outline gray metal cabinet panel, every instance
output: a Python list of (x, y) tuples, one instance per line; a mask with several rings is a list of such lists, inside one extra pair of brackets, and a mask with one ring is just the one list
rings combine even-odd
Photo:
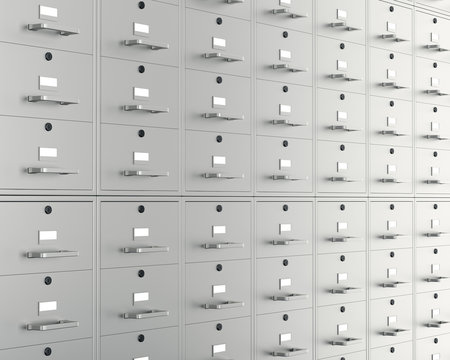
[(413, 359), (413, 342), (406, 342), (404, 343), (395, 344), (395, 346), (390, 346), (382, 347), (370, 350), (370, 359), (375, 360), (379, 359), (392, 360), (408, 360)]
[(101, 335), (109, 335), (128, 332), (174, 326), (178, 325), (179, 301), (179, 272), (177, 264), (137, 268), (122, 268), (101, 270), (100, 291), (100, 305)]
[(416, 106), (416, 147), (423, 148), (432, 148), (450, 150), (450, 124), (447, 119), (450, 117), (450, 107), (438, 106), (418, 103)]
[(228, 1), (220, 0), (207, 1), (201, 0), (186, 0), (186, 7), (224, 15), (234, 17), (250, 20), (252, 14), (252, 10), (251, 6), (252, 2), (249, 0)]
[(251, 69), (250, 22), (245, 20), (221, 16), (222, 21), (220, 25), (216, 22), (218, 15), (190, 9), (186, 9), (186, 68), (243, 76), (250, 76)]
[[(78, 272), (53, 273), (30, 275), (0, 276), (0, 287), (10, 291), (4, 291), (0, 301), (1, 316), (0, 329), (2, 336), (0, 340), (0, 349), (10, 348), (76, 339), (92, 337), (93, 317), (92, 271), (82, 271)], [(79, 291), (79, 284), (83, 284), (83, 291)], [(47, 286), (45, 282), (52, 283)]]
[(313, 202), (290, 202), (258, 202), (256, 205), (256, 258), (264, 258), (276, 256), (287, 256), (312, 254), (313, 238)]
[(424, 103), (449, 106), (450, 104), (450, 81), (447, 76), (450, 72), (450, 63), (441, 62), (437, 62), (433, 60), (416, 57), (416, 101)]
[(248, 78), (203, 72), (192, 70), (186, 70), (186, 128), (192, 130), (215, 131), (250, 134), (252, 121), (251, 98), (251, 82)]
[(257, 314), (263, 314), (312, 307), (313, 299), (313, 285), (312, 256), (258, 259), (256, 263), (256, 310)]
[[(179, 213), (179, 203), (175, 201), (155, 201), (153, 202), (102, 202), (100, 213), (100, 238), (101, 268), (123, 267), (145, 265), (173, 264), (178, 262), (179, 254), (179, 228), (180, 224)], [(144, 212), (140, 212), (140, 206), (144, 206)]]
[(257, 92), (256, 131), (257, 135), (286, 137), (312, 139), (313, 121), (312, 88), (310, 87), (295, 85), (284, 85), (270, 81), (257, 80)]
[(196, 202), (190, 201), (185, 203), (185, 236), (186, 262), (193, 262), (240, 259), (250, 259), (252, 246), (251, 242), (252, 238), (252, 204), (249, 202), (219, 202)]
[[(367, 360), (367, 355), (366, 351), (358, 351), (360, 352), (349, 353), (343, 354), (345, 359), (348, 360)], [(338, 355), (340, 356), (334, 356), (327, 359), (328, 360), (342, 360), (342, 356)], [(351, 349), (348, 350), (351, 351)]]
[(438, 247), (434, 247), (418, 248), (416, 251), (416, 289), (417, 293), (429, 291), (434, 291), (446, 289), (450, 289), (450, 263), (448, 260), (450, 257), (450, 246), (442, 246)]
[(437, 201), (433, 202), (422, 202), (418, 201), (416, 204), (416, 216), (415, 220), (416, 230), (416, 247), (449, 245), (450, 229), (450, 224), (447, 220), (447, 217), (450, 212), (450, 202)]
[(0, 180), (0, 188), (11, 190), (91, 190), (93, 186), (93, 141), (92, 124), (78, 122), (50, 121), (42, 119), (35, 119), (8, 117), (0, 117), (3, 130), (0, 135), (0, 150), (4, 155), (2, 159), (2, 176)]
[[(442, 11), (450, 12), (450, 4), (448, 1), (444, 1), (424, 0), (416, 0), (416, 6), (425, 6), (434, 7), (433, 11)], [(416, 12), (416, 21), (419, 14), (419, 12)], [(435, 18), (435, 16), (437, 14), (433, 14)], [(421, 28), (417, 29), (421, 31)]]
[(292, 311), (286, 314), (271, 314), (257, 317), (256, 322), (256, 355), (258, 360), (267, 360), (276, 357), (295, 357), (296, 359), (309, 360), (313, 360), (313, 326), (312, 319), (313, 315), (311, 309)]
[(450, 357), (450, 349), (448, 345), (450, 341), (450, 334), (437, 337), (431, 337), (424, 339), (416, 341), (416, 359), (427, 359), (436, 360), (445, 359)]
[[(213, 358), (240, 360), (246, 360), (251, 359), (252, 349), (251, 332), (251, 319), (249, 318), (243, 318), (231, 320), (224, 320), (219, 322), (213, 322), (194, 325), (190, 325), (186, 327), (186, 346), (185, 353), (186, 360), (209, 360)], [(218, 330), (218, 323), (220, 325), (221, 331)]]
[(416, 149), (416, 193), (447, 194), (450, 190), (450, 151), (446, 150), (424, 149)]
[(450, 311), (449, 307), (450, 299), (450, 290), (445, 291), (416, 294), (416, 336), (418, 339), (432, 336), (438, 336), (449, 332), (450, 322)]
[(251, 282), (250, 273), (251, 265), (250, 260), (237, 260), (239, 261), (189, 264), (186, 267), (186, 323), (190, 324), (199, 322), (212, 321), (221, 319), (242, 317), (250, 315), (251, 303)]
[(450, 22), (447, 18), (418, 11), (415, 13), (416, 29), (416, 55), (422, 57), (449, 62), (450, 58), (449, 49), (450, 51), (450, 37), (449, 33), (450, 29)]
[(0, 75), (3, 83), (10, 85), (1, 87), (0, 92), (0, 113), (4, 115), (21, 116), (54, 119), (72, 120), (92, 122), (93, 96), (93, 87), (92, 56), (62, 51), (52, 51), (53, 61), (47, 61), (44, 56), (46, 51), (38, 48), (4, 43), (0, 43), (0, 53), (7, 54), (14, 54), (14, 56), (5, 56), (0, 69)]
[(101, 126), (101, 190), (167, 191), (177, 191), (179, 187), (179, 140), (178, 131), (174, 129), (140, 128), (136, 127), (105, 124)]
[(256, 190), (262, 192), (266, 191), (287, 192), (296, 192), (303, 193), (312, 192), (313, 188), (313, 161), (312, 140), (307, 140), (293, 139), (285, 140), (273, 137), (265, 137), (259, 136), (257, 139), (257, 156), (256, 163), (257, 169)]
[(175, 66), (179, 65), (179, 43), (178, 32), (179, 20), (178, 7), (151, 0), (146, 2), (145, 9), (140, 9), (135, 2), (125, 2), (118, 0), (102, 0), (101, 23), (101, 55), (110, 57)]

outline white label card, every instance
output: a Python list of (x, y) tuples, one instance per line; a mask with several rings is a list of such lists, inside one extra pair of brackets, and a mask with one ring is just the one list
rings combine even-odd
[(279, 2), (280, 6), (289, 7), (291, 6), (291, 0), (279, 0)]
[(292, 109), (291, 105), (289, 105), (279, 104), (279, 114), (282, 115), (290, 115), (292, 111)]
[(52, 311), (56, 311), (57, 309), (57, 301), (50, 301), (48, 302), (39, 302), (39, 313)]
[(387, 125), (388, 127), (392, 127), (396, 125), (396, 118), (394, 117), (389, 117), (388, 115), (387, 120)]
[(140, 88), (134, 87), (133, 90), (133, 95), (134, 99), (148, 99), (149, 97), (149, 89), (145, 88)]
[(56, 231), (39, 231), (39, 242), (44, 241), (53, 241), (57, 240), (58, 234), (58, 232)]
[(217, 235), (221, 235), (226, 234), (226, 226), (213, 226), (212, 229), (213, 236)]
[(212, 45), (213, 49), (220, 50), (225, 50), (227, 46), (227, 42), (226, 39), (219, 38), (213, 37), (212, 40)]
[(396, 71), (394, 70), (387, 69), (387, 79), (391, 79), (392, 80), (396, 79)]
[(44, 90), (51, 90), (55, 91), (57, 89), (58, 85), (58, 80), (57, 78), (49, 77), (39, 76), (39, 89)]
[(285, 278), (287, 279), (279, 279), (279, 286), (280, 290), (286, 287), (288, 287), (292, 286), (292, 280), (289, 278)]
[(288, 333), (284, 334), (280, 334), (279, 337), (279, 345), (281, 345), (286, 342), (288, 342), (292, 340), (292, 335), (291, 333)]
[(349, 170), (348, 169), (348, 164), (345, 162), (338, 162), (337, 165), (337, 172), (341, 172)]
[(348, 65), (347, 61), (341, 60), (337, 60), (337, 70), (346, 70), (348, 69)]
[(431, 228), (434, 229), (438, 228), (440, 225), (440, 220), (438, 219), (432, 219), (431, 222)]
[(53, 7), (46, 6), (40, 5), (39, 8), (39, 18), (48, 20), (57, 21), (58, 15), (58, 9)]
[(348, 113), (346, 112), (341, 111), (337, 111), (337, 121), (346, 121), (348, 118)]
[(395, 268), (390, 268), (388, 269), (387, 270), (387, 278), (392, 278), (397, 276), (397, 269)]
[(338, 273), (337, 276), (337, 282), (338, 284), (344, 282), (348, 280), (348, 274), (346, 273)]
[(213, 285), (212, 290), (213, 297), (214, 296), (219, 294), (223, 294), (226, 293), (226, 285)]
[(387, 165), (387, 174), (395, 174), (397, 171), (397, 166), (395, 165)]
[(58, 156), (58, 149), (56, 148), (49, 148), (39, 147), (39, 158), (40, 160), (43, 159), (43, 158), (48, 160), (48, 158), (57, 158)]
[(280, 224), (279, 226), (279, 230), (280, 234), (287, 232), (291, 232), (292, 230), (292, 225), (290, 224)]
[(438, 78), (433, 78), (432, 76), (431, 81), (431, 86), (434, 87), (438, 87), (440, 84), (440, 79)]
[(440, 171), (440, 168), (438, 167), (431, 167), (431, 175), (434, 176), (439, 175)]
[(437, 122), (431, 122), (431, 131), (438, 131), (440, 127), (440, 124)]
[(279, 52), (279, 57), (281, 61), (291, 61), (292, 59), (292, 55), (291, 51), (287, 50), (284, 50), (280, 49)]
[(387, 22), (387, 31), (390, 32), (395, 33), (396, 31), (396, 24), (391, 22)]
[(430, 360), (440, 360), (440, 354), (438, 353), (434, 354), (432, 354), (432, 359)]
[(287, 160), (281, 159), (279, 161), (279, 166), (280, 170), (287, 169), (287, 168), (291, 168), (292, 165), (291, 160)]
[(149, 294), (148, 292), (144, 292), (142, 293), (134, 293), (133, 296), (133, 301), (134, 303), (143, 302), (149, 301)]
[(133, 154), (133, 158), (135, 162), (148, 162), (149, 160), (149, 153), (141, 152), (134, 152)]
[(149, 25), (145, 24), (137, 23), (133, 23), (133, 31), (134, 35), (148, 36), (149, 34)]
[(223, 166), (226, 165), (226, 157), (224, 156), (213, 156), (212, 159), (213, 167), (219, 166)]
[(431, 42), (435, 42), (433, 43), (439, 42), (439, 34), (437, 33), (431, 33), (430, 38), (431, 36)]
[(397, 221), (387, 221), (387, 230), (392, 230), (397, 228)]
[(226, 344), (221, 344), (217, 345), (213, 345), (212, 347), (212, 351), (213, 357), (216, 354), (226, 352)]
[(149, 228), (134, 228), (133, 231), (133, 236), (136, 240), (136, 238), (149, 237)]
[(438, 273), (440, 269), (440, 264), (432, 264), (431, 267), (431, 273), (434, 274)]
[(348, 331), (348, 325), (346, 324), (338, 324), (337, 329), (337, 335), (339, 335)]
[(217, 97), (213, 96), (212, 98), (212, 102), (213, 108), (225, 108), (227, 104), (227, 102), (226, 98), (221, 97)]
[(337, 9), (337, 19), (342, 20), (347, 20), (347, 11), (345, 10)]
[(148, 356), (145, 357), (133, 358), (133, 360), (150, 360)]
[(432, 313), (431, 315), (432, 319), (435, 319), (439, 317), (440, 313), (440, 309), (432, 309)]
[(348, 229), (348, 223), (346, 222), (338, 222), (337, 225), (337, 231), (339, 232), (344, 231)]
[(397, 323), (397, 316), (388, 316), (387, 319), (387, 325), (390, 326), (391, 326)]

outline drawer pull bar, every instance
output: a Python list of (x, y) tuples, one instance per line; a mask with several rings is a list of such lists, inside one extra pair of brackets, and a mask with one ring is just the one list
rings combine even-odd
[(363, 29), (359, 28), (353, 27), (347, 25), (345, 21), (340, 21), (338, 22), (334, 22), (330, 23), (330, 27), (335, 28), (342, 28), (347, 31), (359, 31)]
[(379, 132), (381, 133), (379, 134), (384, 135), (401, 136), (407, 136), (407, 134), (401, 133), (397, 132), (399, 131), (393, 130), (383, 130)]
[(441, 280), (446, 280), (450, 278), (443, 276), (436, 276), (438, 277), (434, 277), (426, 278), (425, 281), (427, 282), (434, 283), (438, 283), (443, 281)]
[(308, 181), (309, 179), (308, 177), (302, 178), (293, 178), (292, 176), (288, 175), (275, 175), (275, 174), (271, 176), (272, 180), (277, 181)]
[(27, 252), (26, 256), (31, 259), (32, 258), (61, 258), (72, 257), (76, 257), (80, 256), (78, 251), (58, 250), (59, 251), (52, 251), (32, 252)]
[(391, 87), (395, 89), (408, 89), (408, 87), (403, 86), (399, 85), (398, 86), (396, 82), (382, 82), (380, 85), (383, 87)]
[(152, 253), (166, 253), (170, 251), (170, 248), (167, 246), (149, 246), (147, 247), (129, 247), (123, 248), (123, 252), (127, 254), (133, 254)]
[(203, 244), (203, 248), (208, 249), (227, 249), (244, 248), (244, 243), (237, 243), (227, 242), (225, 243), (209, 243)]
[(290, 10), (291, 9), (284, 8), (280, 8), (282, 9), (273, 9), (271, 13), (276, 15), (279, 14), (285, 14), (292, 18), (308, 18), (309, 16), (307, 13), (305, 14), (292, 13)]
[(397, 184), (406, 183), (406, 181), (404, 181), (394, 178), (381, 178), (379, 181), (383, 183), (393, 183)]
[(426, 139), (430, 139), (444, 141), (450, 140), (450, 139), (446, 137), (442, 137), (441, 135), (433, 134), (431, 135), (426, 135), (425, 137)]
[(169, 49), (169, 44), (162, 44), (150, 43), (145, 41), (141, 39), (135, 39), (131, 40), (125, 40), (124, 43), (125, 46), (141, 46), (149, 48), (151, 50), (165, 50)]
[(123, 175), (128, 177), (132, 176), (143, 177), (169, 177), (169, 172), (156, 172), (152, 171), (136, 170), (124, 170), (123, 173)]
[(357, 240), (361, 239), (361, 238), (350, 236), (347, 236), (343, 237), (332, 237), (328, 239), (330, 242), (337, 243), (341, 243), (348, 242), (348, 240)]
[(205, 118), (214, 118), (228, 120), (228, 121), (243, 120), (245, 119), (244, 115), (237, 116), (233, 116), (227, 115), (220, 113), (204, 113), (203, 116)]
[(356, 129), (348, 128), (347, 125), (333, 125), (328, 127), (330, 128), (328, 129), (335, 131), (337, 130), (349, 132), (354, 132), (361, 131), (361, 129)]
[(428, 323), (427, 322), (426, 327), (433, 328), (441, 328), (443, 324), (444, 325), (448, 325), (450, 322), (448, 321), (437, 321), (435, 322)]
[(28, 174), (46, 174), (67, 175), (75, 175), (79, 174), (79, 170), (77, 169), (69, 169), (49, 168), (40, 168), (30, 167), (26, 169), (26, 170)]
[(304, 126), (309, 126), (309, 124), (308, 122), (304, 123), (292, 123), (288, 120), (284, 119), (276, 119), (271, 121), (272, 125), (283, 125), (295, 127)]
[(334, 346), (346, 346), (360, 344), (362, 343), (362, 339), (358, 338), (344, 338), (346, 339), (338, 340), (334, 340), (329, 343)]
[(310, 242), (308, 240), (290, 239), (288, 240), (274, 240), (272, 241), (272, 245), (277, 246), (283, 246), (300, 245), (306, 245)]
[(125, 105), (123, 108), (124, 111), (137, 111), (148, 112), (153, 114), (164, 113), (169, 113), (169, 108), (160, 107), (162, 108), (154, 107), (147, 107), (143, 105)]
[(427, 184), (433, 184), (444, 185), (449, 183), (447, 182), (446, 182), (439, 180), (425, 180), (424, 182)]
[(381, 38), (387, 40), (392, 40), (396, 42), (406, 42), (411, 40), (400, 38), (398, 38), (396, 34), (392, 33), (390, 34), (383, 34), (382, 33)]
[(363, 292), (361, 288), (347, 287), (346, 288), (336, 289), (332, 289), (331, 288), (330, 293), (335, 294), (350, 294)]
[(292, 73), (301, 72), (308, 72), (309, 70), (308, 68), (302, 69), (304, 68), (299, 68), (291, 67), (290, 64), (273, 64), (272, 67), (272, 69), (277, 70), (286, 70), (289, 72), (294, 72)]
[(246, 303), (242, 302), (238, 302), (228, 301), (220, 304), (204, 304), (203, 307), (205, 309), (219, 310), (223, 310), (237, 308), (244, 307)]
[(239, 3), (243, 3), (246, 1), (242, 0), (225, 0), (225, 2), (229, 4)]
[(43, 30), (52, 31), (57, 33), (62, 36), (66, 36), (75, 35), (81, 34), (79, 29), (63, 29), (57, 28), (49, 24), (45, 23), (38, 23), (36, 24), (28, 24), (27, 28), (31, 31), (39, 31)]
[(449, 94), (441, 92), (439, 89), (433, 89), (429, 90), (424, 91), (428, 94), (436, 95), (441, 96), (448, 96)]
[(412, 330), (406, 329), (392, 329), (394, 330), (382, 331), (380, 334), (383, 336), (396, 336), (408, 333)]
[(449, 51), (449, 49), (443, 48), (438, 44), (428, 44), (430, 45), (426, 45), (426, 48), (431, 50), (435, 50), (441, 52), (445, 52)]
[(290, 295), (273, 296), (270, 298), (274, 301), (284, 301), (282, 302), (290, 301), (294, 301), (308, 299), (310, 295), (306, 294), (288, 294)]
[(387, 235), (381, 235), (380, 238), (384, 240), (395, 240), (399, 238), (400, 237), (405, 237), (409, 235), (399, 234), (389, 234)]
[(123, 318), (126, 319), (131, 319), (135, 320), (148, 319), (160, 317), (165, 317), (169, 316), (169, 311), (165, 310), (151, 310), (141, 313), (127, 313), (123, 314)]
[(295, 348), (291, 348), (285, 351), (278, 351), (272, 352), (269, 354), (273, 357), (292, 357), (306, 354), (310, 353), (308, 349)]
[(53, 96), (45, 95), (40, 95), (36, 96), (28, 96), (28, 102), (37, 103), (37, 102), (41, 102), (56, 103), (60, 105), (76, 105), (80, 103), (79, 99), (73, 99), (69, 100), (59, 99)]
[(425, 236), (428, 237), (434, 237), (432, 238), (440, 237), (444, 235), (448, 235), (450, 233), (442, 232), (432, 232), (430, 233), (426, 233)]
[(237, 56), (229, 55), (221, 53), (205, 53), (204, 56), (205, 58), (210, 59), (222, 59), (228, 62), (241, 62), (245, 60), (246, 59), (242, 56)]
[(329, 181), (336, 182), (345, 182), (349, 183), (354, 182), (361, 182), (361, 180), (351, 179), (346, 178), (348, 177), (333, 177), (329, 178)]
[(207, 173), (203, 174), (203, 177), (207, 179), (223, 179), (227, 180), (240, 179), (244, 179), (244, 174), (238, 175), (228, 175), (220, 173)]
[(328, 76), (332, 79), (339, 79), (347, 81), (362, 81), (362, 79), (348, 77), (347, 74), (343, 73), (339, 73), (337, 74), (331, 74)]
[(42, 324), (27, 324), (25, 328), (29, 331), (42, 331), (59, 330), (71, 328), (79, 327), (79, 321), (74, 321), (62, 320), (54, 323)]
[(398, 282), (393, 282), (383, 283), (382, 282), (381, 287), (386, 288), (398, 288), (400, 286), (404, 285), (409, 284), (408, 282), (404, 282), (396, 281)]

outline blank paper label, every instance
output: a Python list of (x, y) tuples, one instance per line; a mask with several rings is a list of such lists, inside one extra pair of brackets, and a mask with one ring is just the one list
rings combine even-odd
[(291, 168), (292, 164), (291, 165), (291, 160), (286, 160), (280, 159), (279, 162), (279, 166), (280, 170), (287, 169), (287, 168)]
[(440, 264), (432, 264), (431, 269), (431, 273), (434, 274), (438, 273), (440, 269)]
[(149, 228), (134, 228), (133, 230), (133, 234), (134, 238), (149, 237)]
[(133, 360), (149, 360), (149, 357), (147, 356), (145, 357), (133, 358)]
[(213, 49), (221, 50), (225, 50), (227, 45), (226, 39), (219, 38), (213, 37), (212, 40), (212, 45)]
[(346, 20), (347, 18), (347, 11), (345, 10), (337, 9), (337, 19), (342, 20)]
[(440, 79), (436, 78), (433, 78), (432, 76), (431, 81), (431, 86), (434, 87), (438, 87), (440, 84)]
[(149, 33), (149, 25), (146, 24), (134, 23), (134, 34), (136, 35), (147, 36)]
[(58, 86), (58, 79), (56, 78), (39, 76), (39, 89), (44, 90), (56, 90)]
[(387, 224), (387, 228), (388, 230), (392, 230), (397, 228), (397, 221), (388, 221)]
[(432, 318), (435, 319), (439, 317), (440, 313), (440, 309), (432, 309)]
[(440, 360), (440, 354), (438, 353), (434, 354), (432, 354), (432, 359), (430, 360)]
[(440, 171), (440, 168), (438, 167), (431, 167), (431, 175), (434, 176), (439, 175)]
[(387, 31), (390, 32), (395, 33), (396, 31), (396, 24), (391, 22), (387, 22)]
[(220, 97), (214, 97), (212, 98), (213, 108), (222, 108), (226, 107), (226, 98)]
[(213, 156), (212, 163), (213, 161), (213, 167), (217, 166), (221, 166), (226, 165), (226, 157), (224, 156)]
[(213, 236), (217, 235), (221, 235), (226, 234), (226, 226), (213, 226), (212, 228)]
[(431, 228), (434, 229), (439, 227), (440, 225), (440, 220), (438, 219), (432, 219), (431, 222)]
[(437, 33), (431, 33), (431, 42), (439, 42), (439, 34)]
[(52, 241), (57, 240), (57, 231), (39, 231), (39, 241)]
[(339, 324), (337, 327), (337, 334), (339, 335), (348, 331), (348, 325), (346, 324)]
[(392, 278), (397, 276), (397, 269), (395, 268), (391, 268), (387, 270), (387, 278)]
[(148, 162), (149, 160), (149, 153), (139, 152), (134, 152), (134, 161), (137, 162)]
[(344, 282), (348, 280), (348, 274), (346, 273), (338, 273), (337, 276), (337, 282), (338, 284), (342, 282)]
[(397, 316), (388, 316), (387, 321), (387, 325), (390, 326), (397, 323)]
[(396, 125), (396, 118), (394, 117), (387, 117), (387, 125), (388, 127), (392, 127)]
[(395, 174), (397, 172), (397, 168), (396, 165), (387, 165), (387, 174)]
[(281, 6), (290, 7), (291, 5), (291, 0), (279, 0), (280, 7)]
[(226, 293), (226, 285), (214, 285), (212, 290), (213, 296), (218, 294), (222, 294)]
[(279, 114), (282, 115), (290, 115), (292, 111), (292, 107), (290, 105), (286, 105), (280, 104), (279, 107)]
[(52, 158), (54, 159), (58, 157), (58, 149), (56, 148), (44, 148), (40, 147), (39, 150), (39, 159), (45, 158), (44, 159)]
[(133, 295), (133, 299), (134, 303), (143, 302), (149, 301), (149, 293), (147, 292), (143, 292), (145, 293), (134, 293)]
[(280, 234), (283, 233), (287, 232), (291, 232), (292, 230), (292, 225), (290, 224), (280, 224), (279, 227)]
[(387, 78), (392, 80), (395, 79), (396, 79), (396, 72), (397, 71), (393, 70), (388, 69), (387, 72)]
[(283, 288), (292, 286), (292, 280), (289, 278), (285, 278), (287, 279), (280, 279), (279, 282), (279, 286), (280, 290)]
[(343, 231), (348, 229), (348, 223), (344, 222), (338, 222), (337, 225), (337, 230), (338, 232)]
[(285, 61), (289, 61), (293, 58), (292, 57), (291, 51), (285, 50), (280, 49), (279, 52), (279, 56), (280, 60)]
[(337, 165), (337, 171), (340, 172), (348, 170), (348, 164), (345, 162), (338, 162)]
[(56, 8), (40, 5), (39, 8), (39, 18), (42, 19), (51, 20), (56, 21), (58, 17), (58, 9)]
[(220, 344), (218, 345), (213, 345), (212, 349), (213, 357), (216, 354), (226, 352), (226, 344)]
[(339, 60), (337, 62), (337, 70), (346, 70), (348, 69), (348, 65), (347, 61)]
[(148, 99), (149, 97), (149, 89), (145, 88), (140, 88), (134, 87), (133, 90), (133, 95), (134, 99)]
[(437, 122), (431, 122), (431, 131), (438, 131), (440, 128), (440, 124)]
[(56, 311), (57, 309), (57, 301), (51, 301), (49, 302), (39, 302), (39, 313), (52, 311)]
[(288, 342), (292, 340), (292, 335), (291, 333), (288, 333), (284, 334), (280, 334), (279, 337), (279, 345), (281, 345), (286, 342)]
[(340, 121), (346, 121), (348, 118), (348, 113), (346, 112), (338, 111), (337, 114), (337, 120)]

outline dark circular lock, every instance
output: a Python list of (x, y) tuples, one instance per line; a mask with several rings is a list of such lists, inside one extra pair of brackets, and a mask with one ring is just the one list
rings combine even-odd
[(143, 278), (145, 275), (145, 271), (141, 269), (141, 270), (138, 271), (138, 276), (139, 278)]
[(138, 4), (139, 9), (144, 9), (145, 7), (145, 2), (144, 1), (140, 1)]
[(218, 84), (222, 84), (223, 80), (224, 79), (220, 76), (219, 75), (216, 79), (216, 81)]
[(434, 113), (438, 112), (438, 108), (437, 107), (433, 107), (433, 112), (436, 112)]
[(345, 208), (345, 204), (341, 204), (340, 206), (340, 210), (343, 211), (344, 211), (346, 207)]
[(138, 72), (142, 74), (143, 73), (147, 70), (146, 69), (144, 65), (140, 65), (138, 68)]
[(437, 18), (433, 18), (433, 22), (435, 25), (438, 21), (438, 19)]
[(340, 360), (346, 360), (346, 358), (345, 357), (341, 357)]
[(220, 17), (219, 16), (216, 20), (216, 22), (219, 26), (220, 25), (223, 23), (223, 19)]
[(434, 62), (433, 65), (434, 68), (437, 68), (438, 67), (438, 63), (436, 62)]
[(395, 153), (395, 149), (394, 148), (390, 148), (389, 152), (391, 153), (389, 154), (394, 154)]
[(289, 91), (289, 87), (285, 85), (286, 86), (282, 86), (284, 87), (282, 88), (284, 93), (287, 93)]
[(138, 131), (138, 136), (142, 138), (143, 137), (145, 136), (145, 131), (141, 129), (141, 130)]
[(393, 258), (395, 257), (395, 252), (391, 251), (390, 253), (390, 257)]
[(434, 151), (433, 154), (434, 157), (438, 157), (438, 152), (436, 151)]
[(220, 143), (223, 141), (223, 137), (220, 135), (219, 134), (216, 138), (216, 140), (219, 144)]
[(439, 339), (438, 338), (434, 338), (434, 343), (437, 344), (439, 343)]
[(439, 298), (439, 294), (438, 293), (434, 293), (433, 297), (435, 298), (433, 299), (438, 299)]
[(140, 341), (141, 343), (145, 341), (145, 336), (143, 334), (139, 334), (137, 338), (139, 343)]
[(46, 52), (45, 54), (45, 58), (47, 61), (51, 61), (53, 58), (53, 56), (51, 52)]
[(390, 350), (391, 353), (395, 353), (395, 347), (391, 347)]
[(48, 132), (52, 130), (53, 127), (51, 123), (46, 123), (44, 127), (47, 132), (48, 130)]
[(394, 210), (395, 209), (395, 205), (394, 204), (390, 204), (390, 210)]
[(283, 317), (283, 321), (288, 321), (289, 319), (289, 318), (288, 314), (284, 314)]
[(287, 31), (284, 31), (283, 34), (283, 38), (288, 38), (289, 34)]
[(346, 309), (345, 306), (341, 306), (340, 308), (340, 312), (343, 313), (347, 310)]
[(433, 253), (437, 255), (439, 252), (439, 251), (436, 247), (433, 251)]
[(286, 204), (284, 204), (283, 207), (283, 211), (285, 211), (285, 212), (289, 210), (289, 206)]
[(346, 258), (345, 255), (341, 255), (340, 257), (340, 261), (343, 262), (345, 262)]
[(219, 322), (216, 326), (216, 330), (219, 331), (221, 331), (223, 329), (223, 325), (220, 323)]
[(284, 147), (288, 147), (289, 146), (289, 142), (287, 140), (283, 140), (282, 144), (283, 146)]
[(46, 206), (45, 206), (44, 210), (46, 214), (51, 214), (52, 212), (52, 207), (48, 205)]
[(390, 12), (394, 12), (395, 9), (394, 6), (390, 6), (389, 9)]
[(345, 145), (341, 144), (340, 146), (340, 150), (343, 151), (345, 151)]
[(395, 305), (395, 300), (393, 299), (390, 300), (390, 305)]
[(44, 355), (46, 356), (50, 356), (52, 353), (52, 349), (50, 347), (46, 347), (44, 350)]
[(395, 58), (395, 55), (392, 53), (390, 53), (389, 57), (391, 60)]
[(52, 283), (52, 278), (50, 276), (46, 276), (44, 279), (45, 286), (46, 285), (51, 285)]
[(285, 267), (289, 265), (289, 261), (286, 259), (284, 259), (283, 262), (283, 266), (285, 266)]
[(345, 49), (345, 44), (344, 43), (340, 43), (340, 49)]
[(434, 204), (433, 207), (435, 210), (438, 209), (438, 204)]
[(216, 208), (217, 213), (218, 212), (222, 212), (223, 208), (223, 206), (221, 205), (217, 205)]
[(139, 205), (138, 208), (138, 212), (140, 213), (144, 213), (145, 211), (145, 206), (143, 205)]
[(340, 100), (345, 100), (345, 94), (341, 93), (343, 94), (340, 94)]
[(389, 105), (391, 106), (389, 107), (394, 107), (395, 106), (395, 102), (394, 101), (390, 101)]
[(220, 272), (223, 270), (223, 265), (221, 264), (217, 264), (216, 269), (219, 273)]

